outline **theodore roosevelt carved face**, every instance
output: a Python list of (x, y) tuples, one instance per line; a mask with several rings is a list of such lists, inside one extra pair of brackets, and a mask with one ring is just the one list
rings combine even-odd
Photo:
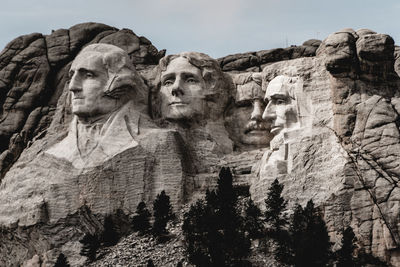
[(272, 137), (269, 131), (269, 126), (262, 118), (263, 113), (267, 103), (264, 100), (264, 94), (261, 88), (261, 83), (262, 81), (260, 73), (242, 73), (233, 75), (233, 80), (236, 87), (235, 100), (234, 104), (228, 110), (226, 116), (227, 127), (232, 139), (234, 139), (235, 143), (238, 148), (245, 147), (253, 148), (256, 147), (267, 147)]

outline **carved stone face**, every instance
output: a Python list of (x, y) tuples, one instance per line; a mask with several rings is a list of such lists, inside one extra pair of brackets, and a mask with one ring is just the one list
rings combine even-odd
[(228, 130), (232, 138), (239, 145), (244, 145), (246, 148), (249, 144), (253, 149), (254, 146), (267, 147), (271, 139), (271, 133), (270, 135), (268, 124), (261, 118), (266, 105), (263, 99), (263, 93), (261, 89), (261, 85), (256, 83), (253, 79), (251, 74), (240, 74), (234, 77), (234, 81), (236, 88), (235, 104), (228, 111), (225, 117)]
[(236, 108), (235, 116), (238, 121), (238, 125), (240, 129), (239, 133), (240, 135), (240, 140), (243, 144), (254, 145), (268, 145), (271, 139), (269, 133), (267, 125), (262, 118), (263, 111), (266, 105), (262, 98), (256, 98), (240, 104)]
[(268, 123), (270, 123), (271, 132), (274, 136), (278, 134), (284, 129), (291, 128), (294, 124), (298, 122), (298, 117), (296, 109), (296, 104), (293, 95), (294, 88), (292, 87), (295, 85), (290, 83), (290, 78), (285, 76), (277, 76), (270, 82), (266, 90), (265, 98), (263, 99), (268, 103), (262, 116), (263, 119)]
[(70, 77), (69, 88), (72, 94), (71, 98), (72, 106), (72, 113), (76, 115), (80, 118), (91, 118), (103, 115), (111, 112), (116, 109), (117, 101), (109, 96), (105, 96), (104, 93), (108, 80), (108, 73), (103, 63), (101, 54), (98, 52), (85, 52), (78, 55), (72, 63), (69, 74)]
[(172, 60), (167, 67), (166, 70), (161, 73), (161, 85), (160, 92), (162, 105), (161, 106), (161, 112), (164, 118), (172, 120), (190, 120), (199, 115), (204, 114), (205, 99), (204, 90), (206, 85), (200, 69), (190, 64), (186, 58), (179, 57)]

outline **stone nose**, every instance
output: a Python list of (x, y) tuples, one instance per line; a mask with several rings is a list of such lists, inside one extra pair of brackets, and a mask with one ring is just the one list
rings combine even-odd
[(259, 99), (255, 99), (253, 103), (253, 108), (250, 119), (256, 121), (261, 121), (263, 119), (262, 116), (263, 115), (262, 104), (260, 100)]
[(71, 78), (69, 82), (68, 88), (71, 92), (75, 92), (83, 90), (82, 89), (82, 83), (79, 78), (78, 78), (76, 74), (74, 74)]
[(276, 114), (275, 107), (271, 102), (269, 102), (264, 111), (262, 115), (262, 118), (266, 121), (270, 121), (275, 119), (276, 118)]
[(185, 94), (184, 93), (184, 91), (182, 89), (182, 78), (181, 80), (178, 76), (171, 87), (171, 93), (173, 96), (177, 96)]

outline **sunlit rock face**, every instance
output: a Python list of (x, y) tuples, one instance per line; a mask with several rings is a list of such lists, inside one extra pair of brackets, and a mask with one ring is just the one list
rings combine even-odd
[(319, 58), (303, 58), (294, 60), (275, 63), (265, 68), (262, 73), (262, 86), (265, 92), (264, 99), (268, 103), (263, 114), (263, 119), (270, 126), (272, 137), (270, 144), (270, 149), (266, 151), (258, 164), (252, 168), (256, 175), (251, 183), (250, 190), (253, 199), (262, 206), (266, 195), (265, 193), (272, 182), (276, 178), (285, 185), (285, 193), (288, 199), (293, 200), (292, 204), (297, 201), (303, 204), (311, 198), (319, 204), (324, 203), (331, 195), (342, 187), (343, 165), (347, 162), (335, 134), (332, 130), (332, 109), (329, 73), (325, 70), (324, 61)]
[(273, 92), (284, 97), (276, 102), (276, 106), (268, 110), (268, 104), (263, 116), (265, 121), (269, 122), (274, 137), (270, 143), (270, 150), (266, 152), (258, 165), (253, 168), (256, 175), (250, 188), (253, 198), (262, 205), (265, 195), (265, 190), (276, 177), (285, 185), (284, 194), (292, 201), (297, 201), (303, 204), (311, 198), (321, 206), (333, 241), (339, 241), (338, 232), (350, 224), (354, 229), (360, 244), (367, 251), (385, 261), (397, 266), (399, 261), (398, 257), (399, 241), (397, 181), (399, 177), (400, 156), (398, 147), (400, 142), (398, 105), (399, 91), (399, 78), (395, 71), (395, 64), (393, 40), (389, 36), (368, 30), (358, 30), (345, 29), (329, 36), (322, 44), (317, 52), (317, 57), (300, 59), (272, 64), (263, 69), (263, 85), (266, 89), (267, 102), (273, 104)]
[[(350, 162), (345, 166), (347, 184), (351, 187), (347, 200), (352, 214), (351, 224), (356, 231), (363, 246), (384, 260), (398, 266), (399, 258), (399, 228), (398, 213), (399, 200), (397, 192), (397, 182), (400, 176), (399, 169), (400, 164), (399, 145), (400, 141), (398, 104), (399, 100), (399, 77), (395, 71), (394, 42), (390, 36), (383, 34), (378, 34), (369, 30), (360, 30), (352, 34), (356, 37), (351, 42), (343, 43), (342, 46), (353, 47), (354, 53), (348, 55), (349, 60), (359, 63), (354, 66), (354, 71), (343, 70), (340, 62), (336, 62), (337, 69), (330, 72), (334, 117), (334, 129), (340, 139), (341, 144), (345, 149)], [(328, 62), (335, 62), (330, 53), (324, 55), (324, 44), (319, 53)], [(323, 43), (330, 41), (332, 34)]]
[(195, 171), (197, 175), (195, 186), (200, 187), (208, 186), (201, 174), (218, 173), (217, 166), (221, 157), (232, 152), (233, 146), (224, 124), (224, 113), (233, 89), (232, 81), (229, 75), (223, 73), (216, 60), (203, 53), (193, 52), (185, 52), (180, 54), (165, 56), (159, 63), (154, 87), (151, 93), (151, 110), (154, 118), (159, 121), (160, 126), (176, 131), (183, 139), (190, 154), (196, 165)]

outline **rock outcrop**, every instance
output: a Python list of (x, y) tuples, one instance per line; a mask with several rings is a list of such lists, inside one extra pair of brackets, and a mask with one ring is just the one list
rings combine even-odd
[(267, 50), (263, 50), (256, 52), (252, 52), (229, 55), (218, 59), (222, 70), (227, 71), (239, 72), (250, 71), (260, 71), (267, 65), (275, 62), (299, 58), (304, 57), (310, 57), (315, 56), (316, 51), (321, 43), (320, 40), (311, 39), (306, 41), (300, 46), (293, 46), (286, 48), (279, 48)]
[(398, 205), (397, 185), (400, 164), (399, 145), (400, 140), (398, 104), (399, 100), (399, 77), (395, 71), (394, 42), (390, 36), (366, 30), (345, 29), (331, 35), (323, 41), (317, 52), (317, 57), (275, 63), (263, 69), (263, 83), (268, 95), (269, 81), (278, 75), (286, 75), (300, 79), (302, 89), (296, 89), (292, 100), (296, 102), (297, 125), (286, 128), (271, 140), (270, 150), (265, 153), (259, 165), (253, 169), (257, 175), (251, 186), (251, 194), (260, 204), (265, 197), (265, 191), (274, 179), (278, 178), (285, 186), (284, 193), (288, 199), (304, 204), (309, 199), (313, 199), (323, 211), (333, 241), (339, 241), (338, 232), (350, 225), (355, 231), (360, 247), (394, 266), (399, 266)]
[[(233, 171), (235, 185), (249, 190), (253, 200), (262, 207), (269, 186), (276, 177), (284, 186), (284, 194), (291, 208), (295, 203), (305, 204), (311, 198), (323, 213), (332, 241), (340, 246), (340, 231), (348, 226), (353, 228), (361, 248), (393, 266), (400, 266), (399, 194), (398, 183), (400, 175), (400, 51), (390, 36), (365, 29), (359, 30), (346, 29), (332, 34), (322, 41), (310, 40), (298, 46), (232, 55), (215, 60), (201, 53), (186, 53), (164, 57), (165, 50), (158, 51), (145, 37), (138, 37), (130, 30), (121, 30), (102, 24), (86, 23), (44, 35), (36, 33), (20, 37), (8, 44), (0, 55), (0, 168), (2, 180), (0, 186), (0, 266), (13, 266), (41, 262), (42, 266), (52, 266), (60, 253), (65, 254), (73, 266), (84, 266), (86, 258), (79, 255), (82, 245), (79, 241), (85, 234), (97, 234), (103, 232), (105, 218), (111, 218), (122, 234), (130, 232), (129, 219), (140, 201), (145, 201), (149, 206), (161, 189), (167, 192), (176, 211), (215, 185), (220, 166), (230, 166)], [(117, 131), (107, 137), (119, 139), (114, 145), (124, 147), (110, 156), (78, 164), (56, 149), (74, 129), (70, 127), (78, 115), (71, 108), (70, 93), (75, 89), (67, 85), (71, 63), (82, 48), (95, 43), (112, 44), (123, 49), (140, 75), (139, 80), (148, 95), (141, 104), (131, 104), (116, 113)], [(125, 134), (134, 141), (126, 143), (119, 138)]]

